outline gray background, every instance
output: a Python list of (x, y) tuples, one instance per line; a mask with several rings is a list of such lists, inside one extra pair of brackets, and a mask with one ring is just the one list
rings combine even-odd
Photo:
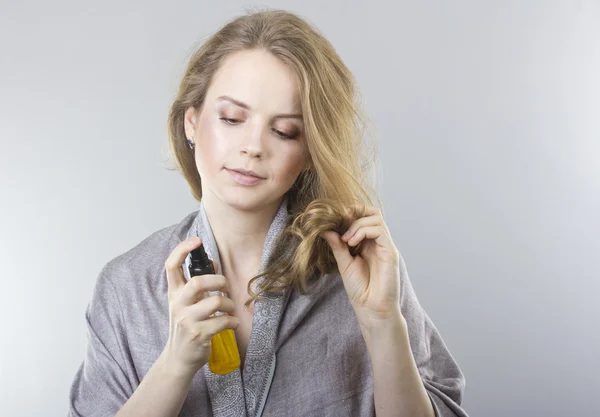
[[(472, 416), (598, 416), (599, 335), (598, 266), (600, 255), (600, 10), (599, 1), (326, 1), (266, 2), (302, 14), (325, 34), (357, 77), (380, 141), (380, 189), (389, 227), (404, 258), (421, 303), (432, 318), (468, 379), (463, 405)], [(37, 1), (3, 2), (0, 14), (0, 179), (2, 199), (0, 218), (2, 283), (0, 294), (0, 385), (0, 414), (4, 416), (64, 416), (68, 390), (84, 354), (86, 341), (84, 313), (97, 274), (107, 261), (127, 250), (154, 231), (177, 222), (197, 207), (182, 176), (165, 169), (167, 112), (187, 59), (203, 38), (251, 3), (171, 1)]]

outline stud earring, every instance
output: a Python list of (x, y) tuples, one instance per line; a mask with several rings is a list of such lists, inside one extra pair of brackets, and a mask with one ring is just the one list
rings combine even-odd
[(189, 148), (192, 150), (193, 150), (195, 145), (194, 144), (192, 140), (190, 139), (186, 140), (188, 141)]

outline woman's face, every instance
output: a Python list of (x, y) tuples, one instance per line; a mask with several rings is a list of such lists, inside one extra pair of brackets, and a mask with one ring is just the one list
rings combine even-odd
[[(287, 66), (265, 50), (239, 51), (229, 56), (213, 79), (199, 114), (193, 107), (187, 110), (185, 116), (186, 135), (195, 142), (195, 159), (202, 182), (203, 199), (209, 193), (229, 205), (246, 210), (256, 209), (279, 200), (291, 187), (298, 176), (307, 166), (309, 155), (305, 140), (300, 99), (296, 76)], [(242, 176), (234, 171), (239, 169), (253, 171), (261, 178)]]

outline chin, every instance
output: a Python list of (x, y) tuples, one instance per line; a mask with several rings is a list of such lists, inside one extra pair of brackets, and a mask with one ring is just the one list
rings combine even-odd
[(269, 198), (269, 194), (262, 190), (250, 188), (240, 190), (239, 188), (235, 187), (219, 193), (219, 194), (222, 201), (231, 207), (241, 211), (255, 211), (263, 207), (267, 204), (271, 202), (272, 198)]

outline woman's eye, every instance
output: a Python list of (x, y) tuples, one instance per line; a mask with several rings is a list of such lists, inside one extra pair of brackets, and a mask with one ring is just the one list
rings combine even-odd
[(298, 134), (288, 135), (280, 131), (276, 130), (274, 130), (275, 133), (282, 137), (286, 139), (290, 139), (291, 140), (296, 138)]
[[(273, 129), (274, 132), (281, 137), (287, 139), (291, 140), (296, 139), (298, 135), (297, 133), (289, 135), (285, 133), (275, 129)], [(219, 119), (230, 125), (235, 125), (239, 124), (242, 120), (223, 117)]]
[(220, 119), (229, 124), (236, 124), (241, 121), (237, 119), (235, 119), (228, 118), (222, 117)]

